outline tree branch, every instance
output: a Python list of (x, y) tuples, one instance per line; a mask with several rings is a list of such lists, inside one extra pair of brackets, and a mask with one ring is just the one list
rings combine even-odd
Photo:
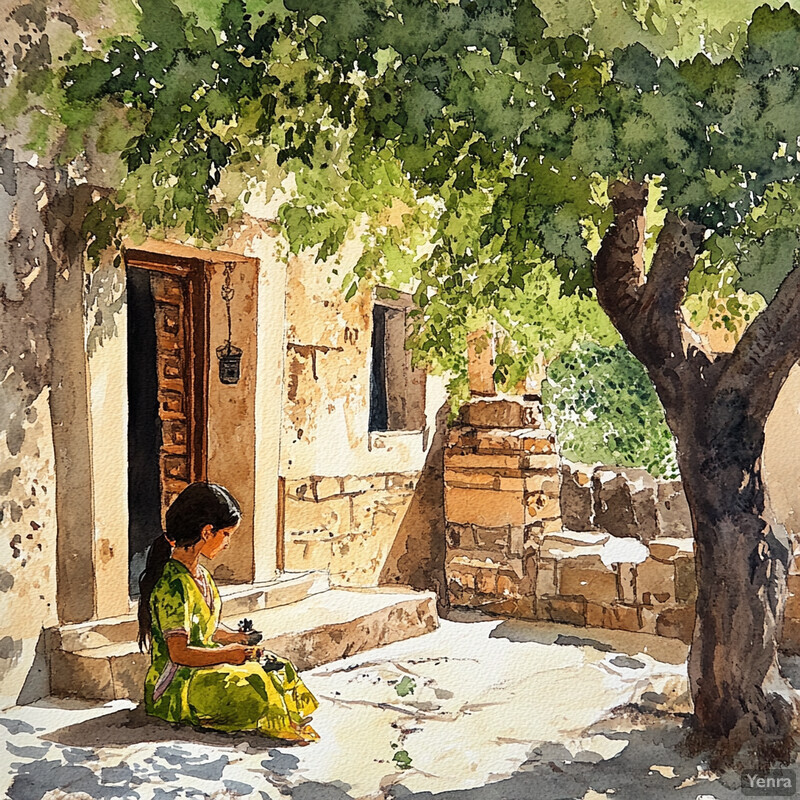
[(646, 283), (641, 293), (640, 323), (654, 332), (653, 355), (663, 364), (676, 359), (693, 361), (700, 355), (704, 365), (711, 364), (712, 355), (705, 351), (701, 340), (689, 327), (684, 318), (681, 306), (685, 296), (689, 278), (705, 235), (706, 228), (671, 212), (666, 215), (664, 226), (658, 236), (656, 250)]
[(689, 277), (705, 235), (704, 227), (669, 213), (658, 237), (656, 253), (649, 274), (645, 277), (643, 259), (644, 234), (647, 188), (645, 184), (631, 183), (616, 183), (609, 188), (615, 220), (606, 234), (595, 262), (595, 283), (599, 301), (631, 351), (646, 368), (666, 406), (683, 404), (687, 390), (693, 391), (696, 377), (705, 382), (710, 379), (713, 357), (704, 350), (701, 339), (686, 324), (681, 307)]
[(778, 394), (791, 369), (800, 359), (800, 265), (796, 265), (781, 284), (775, 296), (764, 311), (759, 314), (743, 335), (725, 366), (721, 387), (726, 389), (743, 391), (747, 395), (752, 414), (763, 422), (772, 409)]
[(647, 202), (648, 190), (647, 184), (634, 182), (616, 182), (608, 187), (615, 218), (606, 233), (594, 262), (594, 280), (599, 303), (625, 340), (633, 333), (632, 325), (639, 309), (641, 288), (645, 282), (643, 259), (644, 229), (644, 211)]

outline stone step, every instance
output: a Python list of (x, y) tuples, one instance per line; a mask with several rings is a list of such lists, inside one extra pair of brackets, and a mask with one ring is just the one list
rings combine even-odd
[[(259, 610), (287, 605), (328, 590), (330, 585), (328, 572), (311, 571), (299, 573), (284, 573), (273, 581), (257, 584), (221, 586), (220, 591), (226, 615), (250, 616)], [(57, 649), (72, 652), (135, 641), (138, 634), (138, 623), (135, 612), (129, 615), (62, 626), (51, 637), (50, 649)]]
[[(285, 605), (249, 612), (255, 628), (264, 634), (263, 646), (289, 659), (300, 669), (307, 669), (363, 651), (427, 633), (438, 627), (435, 594), (427, 592), (399, 591), (392, 589), (331, 589)], [(51, 694), (101, 700), (127, 699), (141, 702), (144, 678), (150, 661), (149, 654), (140, 652), (132, 639), (74, 651), (51, 650)], [(224, 624), (235, 627), (239, 612), (223, 617)]]

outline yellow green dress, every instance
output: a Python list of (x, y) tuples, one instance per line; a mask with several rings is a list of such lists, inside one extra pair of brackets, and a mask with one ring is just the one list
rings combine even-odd
[(169, 560), (151, 595), (152, 627), (151, 664), (145, 680), (145, 703), (147, 713), (174, 723), (181, 723), (228, 732), (253, 731), (278, 739), (313, 741), (319, 738), (312, 728), (302, 721), (317, 708), (318, 703), (298, 675), (292, 664), (284, 660), (282, 669), (267, 672), (255, 661), (239, 665), (225, 664), (204, 668), (179, 666), (170, 661), (165, 638), (174, 632), (187, 632), (189, 646), (214, 648), (221, 646), (212, 640), (220, 621), (221, 602), (219, 593), (211, 575), (201, 566), (206, 594), (186, 566), (175, 560)]

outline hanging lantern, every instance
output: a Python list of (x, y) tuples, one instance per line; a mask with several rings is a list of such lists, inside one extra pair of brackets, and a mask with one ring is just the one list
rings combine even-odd
[(233, 262), (226, 262), (224, 272), (225, 280), (221, 290), (221, 296), (226, 305), (227, 315), (228, 335), (226, 343), (216, 349), (219, 365), (219, 381), (224, 384), (237, 384), (240, 378), (242, 349), (231, 344), (231, 336), (232, 325), (231, 316), (231, 301), (234, 297), (235, 291), (232, 285)]

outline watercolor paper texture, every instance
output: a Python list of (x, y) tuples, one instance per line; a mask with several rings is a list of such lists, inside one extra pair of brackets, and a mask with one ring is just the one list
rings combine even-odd
[[(800, 639), (800, 371), (800, 216), (800, 3), (506, 0), (0, 0), (0, 709), (0, 790), (12, 800), (76, 798), (467, 798), (474, 800), (782, 796), (795, 787)], [(223, 524), (207, 510), (189, 539), (173, 525), (186, 486), (209, 482), (227, 487), (239, 510)], [(258, 666), (244, 618), (281, 661)], [(184, 589), (153, 588), (159, 551)], [(152, 655), (136, 608), (153, 590)], [(167, 715), (153, 711), (173, 680), (184, 686)], [(298, 748), (311, 708), (319, 740)]]

